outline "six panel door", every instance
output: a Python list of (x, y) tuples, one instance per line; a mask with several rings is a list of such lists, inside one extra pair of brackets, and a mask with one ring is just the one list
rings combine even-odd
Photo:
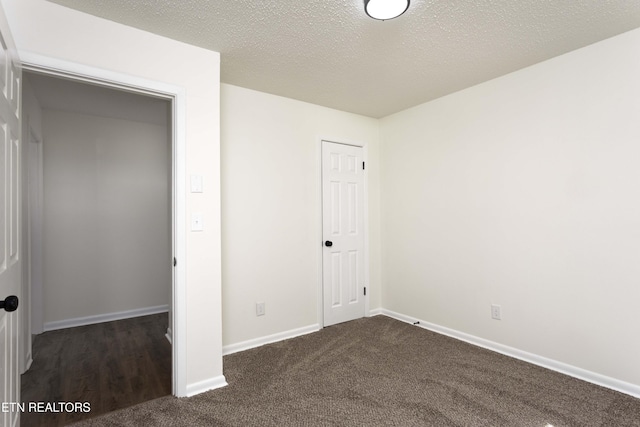
[(323, 238), (323, 290), (324, 326), (335, 324), (363, 317), (365, 308), (364, 239), (364, 179), (363, 148), (349, 145), (323, 141), (322, 146)]

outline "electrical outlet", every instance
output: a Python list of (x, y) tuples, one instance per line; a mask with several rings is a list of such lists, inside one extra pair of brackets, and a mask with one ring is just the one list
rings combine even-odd
[(198, 212), (192, 214), (191, 229), (191, 231), (203, 231), (203, 217), (202, 213)]
[(257, 303), (256, 304), (256, 316), (261, 316), (265, 315), (265, 303), (263, 302), (259, 302)]
[(491, 318), (497, 320), (501, 320), (501, 306), (499, 305), (492, 304), (491, 307)]

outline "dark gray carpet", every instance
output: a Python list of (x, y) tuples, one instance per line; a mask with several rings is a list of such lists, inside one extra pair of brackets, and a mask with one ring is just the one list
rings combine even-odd
[(189, 398), (165, 397), (80, 423), (78, 426), (409, 426), (589, 426), (640, 426), (640, 399), (635, 398), (492, 352), (382, 316), (376, 316), (326, 328), (320, 332), (224, 357), (224, 370), (229, 386)]

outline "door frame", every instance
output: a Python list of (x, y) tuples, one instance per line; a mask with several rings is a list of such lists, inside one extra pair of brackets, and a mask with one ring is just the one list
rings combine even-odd
[[(42, 285), (42, 226), (43, 222), (42, 213), (43, 191), (43, 153), (41, 136), (36, 134), (30, 122), (31, 118), (27, 115), (23, 115), (22, 160), (23, 171), (21, 175), (22, 217), (23, 221), (22, 232), (23, 248), (27, 249), (26, 258), (24, 254), (21, 288), (24, 300), (28, 309), (23, 311), (21, 317), (24, 328), (21, 347), (20, 368), (21, 374), (27, 371), (32, 363), (32, 342), (30, 334), (38, 334), (43, 332)], [(38, 301), (39, 309), (34, 310), (34, 301)]]
[[(172, 394), (176, 396), (187, 396), (186, 359), (186, 233), (185, 222), (186, 208), (186, 89), (182, 87), (76, 63), (21, 51), (20, 58), (23, 70), (79, 82), (165, 99), (171, 103), (172, 109), (170, 128), (172, 143), (172, 232), (173, 256), (181, 261), (173, 267), (172, 288), (172, 296), (169, 330), (172, 346)], [(22, 287), (29, 285), (23, 280)], [(32, 331), (26, 331), (28, 338)]]
[(317, 301), (317, 323), (321, 328), (325, 326), (324, 320), (323, 265), (323, 190), (322, 145), (323, 141), (332, 143), (359, 147), (363, 149), (363, 160), (365, 164), (363, 191), (364, 193), (364, 281), (367, 292), (365, 296), (364, 309), (364, 316), (369, 318), (370, 314), (369, 299), (370, 295), (369, 244), (369, 174), (367, 173), (368, 159), (368, 143), (341, 138), (317, 136), (316, 141), (317, 171), (317, 188), (319, 208), (318, 225), (318, 271)]

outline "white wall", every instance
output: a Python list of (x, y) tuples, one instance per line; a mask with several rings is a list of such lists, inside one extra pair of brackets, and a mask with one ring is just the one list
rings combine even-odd
[[(380, 307), (379, 268), (379, 179), (378, 120), (224, 84), (221, 87), (223, 270), (223, 343), (228, 345), (318, 324), (318, 299), (321, 246), (320, 162), (319, 137), (329, 137), (341, 142), (356, 141), (368, 144), (369, 166), (367, 170), (369, 183), (370, 221), (370, 308)], [(254, 304), (259, 301), (266, 303), (266, 315), (257, 317)]]
[(186, 215), (183, 227), (187, 228), (191, 212), (201, 212), (207, 228), (202, 232), (186, 234), (186, 252), (189, 256), (180, 265), (185, 271), (186, 298), (184, 312), (186, 318), (185, 359), (180, 365), (186, 370), (185, 385), (178, 383), (179, 393), (193, 393), (224, 384), (222, 373), (220, 233), (219, 106), (219, 54), (75, 11), (43, 0), (1, 0), (18, 49), (22, 54), (28, 52), (77, 64), (115, 72), (181, 88), (185, 91), (186, 131), (186, 175), (202, 174), (207, 190), (203, 194), (186, 194)]
[[(388, 117), (381, 120), (383, 304), (384, 308), (639, 386), (640, 341), (638, 337), (640, 289), (640, 199), (640, 119), (640, 30), (636, 30)], [(490, 319), (491, 303), (502, 305), (502, 321)]]
[(43, 125), (44, 139), (44, 323), (156, 307), (170, 304), (172, 276), (169, 205), (170, 201), (170, 144), (167, 127), (161, 125), (45, 109)]

